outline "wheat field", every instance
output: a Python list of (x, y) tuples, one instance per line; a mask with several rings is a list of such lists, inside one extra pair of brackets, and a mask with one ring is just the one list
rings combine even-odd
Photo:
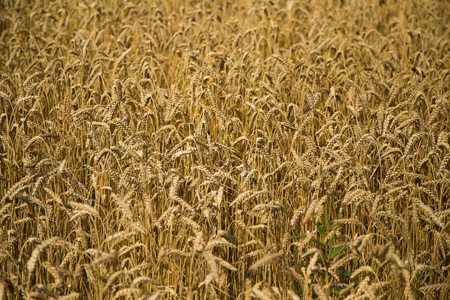
[(450, 1), (360, 0), (145, 1), (123, 0), (73, 1), (3, 0), (0, 11), (0, 299), (424, 299), (449, 299), (450, 287)]

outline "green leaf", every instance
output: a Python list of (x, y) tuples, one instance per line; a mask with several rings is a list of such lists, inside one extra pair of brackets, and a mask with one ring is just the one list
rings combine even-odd
[(336, 256), (343, 251), (347, 249), (347, 246), (339, 246), (334, 248), (333, 248), (329, 251), (328, 260), (330, 261)]
[(395, 223), (397, 227), (401, 234), (401, 235), (406, 242), (407, 240), (404, 235), (400, 226), (396, 218), (394, 218)]
[(320, 246), (322, 247), (320, 248), (325, 248), (325, 245), (321, 242), (315, 238), (311, 238), (311, 242), (312, 241), (316, 243)]
[(349, 278), (350, 278), (352, 274), (351, 272), (347, 270), (343, 270), (339, 269), (337, 273), (340, 274), (341, 274)]
[(325, 230), (323, 226), (322, 225), (318, 225), (318, 230), (323, 240), (325, 237)]
[(340, 290), (338, 289), (331, 289), (330, 292), (332, 294), (339, 294)]
[(290, 236), (289, 239), (305, 239), (306, 237), (306, 235), (293, 235), (295, 236)]
[(326, 242), (327, 245), (330, 245), (333, 240), (335, 236), (335, 234), (333, 234)]
[(304, 263), (294, 263), (289, 266), (291, 267), (298, 266), (303, 267), (307, 267), (308, 265)]

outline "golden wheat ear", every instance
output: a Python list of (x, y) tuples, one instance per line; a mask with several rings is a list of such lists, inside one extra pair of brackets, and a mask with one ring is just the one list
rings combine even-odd
[(449, 291), (450, 208), (449, 204), (450, 110), (449, 1), (349, 1), (339, 0), (293, 1), (104, 1), (47, 1), (3, 0), (0, 9), (0, 299), (295, 299), (448, 299)]

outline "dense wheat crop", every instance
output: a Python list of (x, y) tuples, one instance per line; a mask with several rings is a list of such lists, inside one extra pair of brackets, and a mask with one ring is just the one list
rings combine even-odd
[(254, 1), (127, 1), (62, 1), (4, 0), (0, 7), (0, 299), (348, 299), (447, 299), (450, 293), (450, 2), (434, 0), (416, 1), (373, 0)]

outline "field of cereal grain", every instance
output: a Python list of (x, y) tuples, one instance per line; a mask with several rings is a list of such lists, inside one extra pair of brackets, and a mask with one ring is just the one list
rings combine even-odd
[(450, 2), (434, 0), (310, 0), (257, 0), (165, 1), (105, 0), (91, 1), (3, 0), (0, 7), (0, 299), (443, 299), (450, 296)]

